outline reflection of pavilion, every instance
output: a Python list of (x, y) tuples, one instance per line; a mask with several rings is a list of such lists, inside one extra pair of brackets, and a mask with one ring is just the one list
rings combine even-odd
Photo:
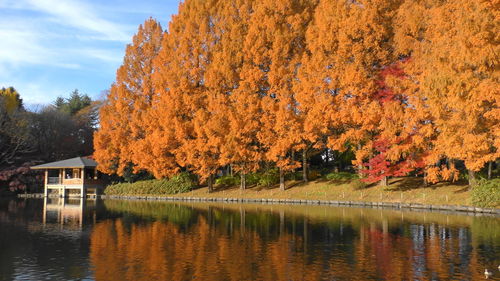
[(80, 198), (54, 198), (44, 197), (43, 220), (43, 225), (52, 224), (58, 224), (62, 227), (70, 229), (74, 229), (76, 228), (81, 229), (85, 221), (86, 215), (91, 214), (94, 219), (96, 215), (96, 206), (98, 201), (94, 200), (87, 200)]

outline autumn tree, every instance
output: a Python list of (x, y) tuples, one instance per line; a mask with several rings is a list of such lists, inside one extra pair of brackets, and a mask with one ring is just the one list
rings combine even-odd
[(25, 110), (23, 106), (18, 92), (12, 87), (0, 89), (0, 166), (13, 164), (16, 157), (33, 151), (34, 147), (31, 131), (31, 122), (29, 114)]
[(307, 28), (305, 36), (306, 49), (303, 53), (298, 71), (297, 79), (295, 79), (293, 87), (295, 94), (298, 129), (297, 134), (300, 139), (299, 145), (302, 149), (303, 178), (307, 182), (307, 161), (310, 149), (324, 149), (328, 139), (339, 133), (333, 121), (337, 119), (336, 115), (338, 108), (335, 102), (335, 96), (337, 92), (337, 82), (331, 80), (333, 68), (332, 63), (332, 58), (336, 54), (338, 45), (338, 29), (339, 19), (336, 12), (337, 4), (333, 1), (319, 1), (314, 13), (313, 18)]
[(280, 189), (285, 190), (284, 174), (298, 166), (296, 162), (291, 159), (291, 153), (296, 148), (300, 141), (297, 135), (298, 130), (297, 121), (296, 102), (293, 89), (293, 81), (296, 77), (301, 58), (305, 48), (305, 31), (314, 11), (317, 1), (284, 0), (282, 1), (263, 1), (257, 5), (250, 21), (250, 28), (245, 43), (248, 61), (248, 68), (244, 80), (248, 85), (250, 91), (261, 95), (261, 105), (262, 109), (261, 120), (262, 126), (258, 133), (258, 140), (264, 148), (266, 160), (274, 162), (280, 171)]
[(3, 105), (6, 111), (10, 113), (16, 110), (20, 110), (24, 109), (23, 102), (19, 94), (15, 88), (13, 87), (9, 87), (7, 88), (1, 88), (0, 91), (0, 96), (2, 99)]
[(257, 139), (257, 133), (261, 127), (260, 118), (261, 114), (260, 103), (260, 96), (252, 90), (247, 76), (252, 68), (251, 58), (245, 50), (245, 40), (247, 36), (253, 7), (258, 2), (253, 0), (242, 0), (231, 3), (226, 1), (218, 1), (217, 28), (213, 30), (219, 41), (213, 52), (212, 62), (207, 70), (206, 83), (210, 91), (217, 92), (219, 98), (211, 101), (217, 101), (216, 107), (223, 110), (218, 112), (223, 116), (219, 116), (220, 126), (225, 127), (225, 135), (221, 143), (220, 166), (230, 165), (231, 169), (240, 173), (241, 190), (246, 188), (246, 175), (257, 170), (262, 159), (261, 147)]
[[(173, 18), (162, 44), (163, 48), (156, 61), (158, 71), (155, 75), (155, 83), (160, 95), (155, 107), (154, 116), (158, 116), (161, 125), (157, 134), (153, 133), (152, 137), (161, 137), (159, 145), (165, 151), (172, 152), (177, 162), (182, 166), (199, 175), (201, 180), (207, 182), (211, 191), (215, 173), (220, 166), (220, 142), (224, 135), (219, 123), (214, 116), (222, 116), (224, 112), (216, 113), (216, 108), (214, 103), (218, 103), (220, 95), (217, 91), (210, 91), (207, 86), (205, 74), (212, 60), (212, 54), (217, 42), (214, 30), (216, 28), (217, 16), (216, 12), (217, 8), (216, 1), (200, 1), (196, 0), (183, 2), (179, 8), (179, 15)], [(171, 143), (164, 142), (167, 139), (174, 139)], [(157, 176), (162, 176), (164, 172), (158, 171)]]
[[(497, 56), (499, 49), (496, 31), (499, 26), (494, 1), (432, 1), (406, 1), (397, 19), (397, 28), (396, 47), (401, 54), (412, 58), (406, 70), (414, 81), (418, 81), (418, 93), (426, 102), (431, 114), (430, 122), (434, 122), (436, 135), (427, 162), (430, 168), (429, 179), (434, 182), (440, 179), (435, 175), (439, 170), (439, 160), (445, 158), (451, 162), (463, 160), (469, 172), (469, 180), (472, 185), (474, 178), (474, 172), (478, 171), (489, 161), (493, 161), (499, 157), (498, 147), (499, 143), (498, 81)], [(414, 16), (406, 17), (409, 13), (420, 14), (424, 16), (418, 19)]]
[(150, 106), (154, 93), (151, 80), (151, 76), (153, 72), (153, 61), (160, 49), (160, 44), (163, 33), (159, 23), (150, 18), (141, 25), (131, 44), (127, 46), (123, 63), (117, 72), (116, 81), (112, 86), (105, 102), (100, 111), (100, 127), (95, 136), (95, 158), (100, 163), (99, 168), (102, 172), (122, 174), (125, 168), (137, 164), (144, 159), (143, 154), (144, 150), (139, 148), (145, 137), (145, 131), (149, 124), (145, 121), (144, 117)]
[(364, 180), (371, 183), (380, 180), (382, 186), (387, 185), (388, 177), (395, 176), (405, 176), (410, 172), (416, 171), (420, 174), (425, 165), (424, 158), (427, 154), (432, 135), (433, 125), (428, 122), (429, 114), (422, 100), (412, 91), (412, 87), (406, 88), (405, 84), (413, 84), (403, 70), (404, 65), (410, 62), (406, 59), (385, 67), (380, 72), (377, 83), (378, 89), (370, 98), (378, 103), (378, 107), (373, 107), (378, 111), (370, 113), (376, 115), (376, 128), (371, 130), (372, 138), (370, 142), (371, 146), (366, 145), (362, 147), (364, 155), (367, 155), (361, 172), (368, 177)]
[[(391, 17), (401, 1), (380, 1), (376, 0), (358, 1), (330, 1), (324, 0), (319, 3), (312, 23), (308, 30), (307, 39), (309, 55), (304, 57), (304, 64), (301, 70), (302, 75), (301, 84), (302, 92), (314, 94), (317, 101), (311, 100), (309, 108), (318, 106), (317, 110), (323, 110), (326, 121), (323, 136), (328, 138), (328, 145), (333, 148), (342, 151), (349, 148), (357, 151), (355, 164), (361, 166), (363, 160), (366, 156), (361, 153), (363, 146), (370, 145), (371, 131), (376, 128), (377, 120), (376, 112), (380, 106), (372, 98), (373, 93), (377, 90), (376, 82), (380, 69), (394, 60), (390, 43), (393, 35)], [(322, 129), (317, 125), (318, 129), (308, 131), (313, 140)], [(305, 107), (307, 103), (307, 95), (301, 96)]]

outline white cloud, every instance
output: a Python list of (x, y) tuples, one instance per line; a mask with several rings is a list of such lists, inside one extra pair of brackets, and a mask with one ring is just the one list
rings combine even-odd
[(77, 50), (77, 54), (83, 56), (97, 59), (101, 61), (116, 64), (114, 65), (118, 64), (123, 61), (123, 56), (122, 52), (116, 52), (118, 51), (100, 49), (92, 48), (88, 48), (84, 49), (81, 49)]
[(63, 56), (61, 51), (55, 46), (46, 43), (46, 41), (53, 41), (51, 33), (43, 30), (40, 25), (27, 21), (22, 21), (10, 18), (0, 19), (0, 38), (2, 38), (2, 44), (0, 47), (0, 66), (4, 71), (3, 75), (6, 75), (5, 72), (14, 70), (25, 65), (43, 65), (74, 69), (79, 68), (80, 64), (75, 61), (68, 60)]
[(79, 1), (67, 0), (28, 0), (28, 4), (33, 9), (53, 16), (52, 20), (62, 25), (72, 26), (81, 30), (102, 35), (105, 40), (120, 41), (127, 42), (130, 38), (130, 37), (123, 26), (113, 23), (98, 16), (98, 13), (89, 6)]
[[(122, 55), (122, 49), (117, 52), (109, 49), (106, 42), (128, 41), (131, 36), (127, 34), (124, 27), (98, 17), (91, 7), (76, 1), (48, 0), (32, 0), (18, 1), (0, 0), (0, 11), (3, 15), (0, 19), (0, 36), (2, 43), (0, 47), (0, 79), (22, 67), (32, 65), (43, 65), (71, 69), (81, 68), (83, 64), (93, 61), (101, 61), (107, 63), (119, 63)], [(25, 13), (32, 13), (36, 11), (35, 15), (27, 17)], [(96, 44), (96, 38), (100, 39)]]
[(57, 95), (66, 95), (75, 88), (92, 95), (108, 87), (114, 79), (116, 69), (122, 62), (126, 43), (130, 42), (132, 35), (137, 29), (137, 25), (153, 13), (163, 13), (167, 16), (173, 13), (178, 4), (178, 0), (168, 0), (161, 3), (153, 0), (138, 1), (134, 0), (112, 0), (108, 1), (88, 0), (0, 0), (0, 86), (15, 86), (27, 103), (50, 103)]
[[(77, 68), (82, 67), (78, 61), (86, 58), (117, 62), (118, 58), (107, 49), (106, 42), (122, 42), (129, 41), (131, 37), (127, 32), (125, 26), (113, 23), (102, 18), (89, 5), (73, 0), (0, 0), (0, 13), (4, 15), (0, 19), (0, 36), (2, 43), (0, 47), (0, 67), (9, 68), (15, 68), (24, 64), (41, 64), (66, 68)], [(32, 14), (28, 17), (24, 13)], [(75, 58), (75, 54), (82, 56)], [(100, 43), (95, 43), (98, 38)], [(66, 46), (61, 46), (62, 42)], [(91, 46), (96, 44), (101, 46)], [(32, 15), (35, 10), (36, 14)]]

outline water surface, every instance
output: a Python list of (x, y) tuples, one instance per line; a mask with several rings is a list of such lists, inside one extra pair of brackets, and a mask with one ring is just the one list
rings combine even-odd
[(120, 201), (116, 200), (98, 201), (74, 199), (17, 199), (13, 200), (0, 200), (0, 280), (411, 280), (484, 280), (484, 268), (494, 272), (490, 280), (500, 280), (500, 218), (489, 216), (323, 206), (148, 202)]

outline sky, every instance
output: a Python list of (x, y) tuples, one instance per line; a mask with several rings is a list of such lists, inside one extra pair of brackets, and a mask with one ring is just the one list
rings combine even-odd
[(0, 0), (0, 88), (13, 86), (20, 94), (25, 104), (29, 106), (43, 105), (51, 103), (59, 96), (67, 97), (75, 88), (95, 99), (103, 97), (103, 91), (108, 89), (115, 79), (116, 70), (121, 65), (126, 45), (130, 43), (140, 24), (150, 17), (159, 20), (163, 28), (167, 27), (172, 14), (176, 14), (180, 0)]

